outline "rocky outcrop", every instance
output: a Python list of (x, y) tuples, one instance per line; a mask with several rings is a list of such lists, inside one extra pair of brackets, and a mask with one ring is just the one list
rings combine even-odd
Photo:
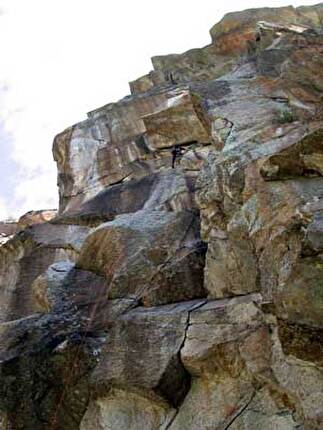
[(46, 210), (32, 211), (28, 212), (19, 218), (18, 225), (21, 230), (25, 229), (27, 227), (35, 224), (39, 224), (43, 223), (48, 222), (53, 219), (56, 215), (58, 211), (51, 209), (53, 210)]
[(29, 226), (36, 224), (39, 224), (47, 222), (54, 218), (58, 212), (55, 210), (41, 210), (37, 211), (31, 211), (27, 213), (20, 217), (18, 221), (0, 221), (0, 246), (4, 244), (14, 236), (18, 231), (23, 230)]
[[(171, 157), (170, 148), (176, 144), (184, 145), (186, 149), (183, 162), (186, 167), (183, 173), (186, 182), (195, 176), (208, 152), (208, 146), (212, 141), (198, 98), (188, 89), (165, 89), (152, 94), (143, 94), (137, 97), (128, 97), (116, 104), (110, 104), (90, 113), (88, 120), (65, 131), (56, 137), (54, 144), (54, 157), (57, 162), (60, 197), (60, 213), (67, 216), (76, 212), (83, 212), (83, 204), (87, 207), (97, 204), (91, 201), (101, 192), (110, 186), (144, 178), (154, 173), (158, 174), (154, 180), (163, 181), (162, 172), (171, 165)], [(132, 196), (129, 203), (113, 205), (110, 209), (115, 211), (114, 215), (124, 212), (132, 212), (142, 207), (150, 195), (153, 178), (148, 182), (139, 182), (136, 188), (131, 190)], [(127, 191), (127, 187), (111, 188), (112, 198), (119, 199), (119, 195)], [(176, 196), (171, 193), (168, 197), (169, 205)], [(109, 213), (102, 214), (109, 219)]]
[(110, 223), (104, 223), (89, 235), (82, 249), (81, 255), (77, 262), (77, 267), (105, 276), (107, 284), (107, 295), (111, 298), (133, 298), (151, 306), (192, 299), (196, 297), (204, 297), (203, 276), (205, 248), (199, 237), (199, 224), (195, 215), (189, 212), (167, 213), (159, 211), (139, 211), (134, 214), (121, 216)]
[[(153, 58), (154, 71), (130, 84), (132, 95), (89, 113), (87, 119), (56, 136), (52, 152), (57, 163), (60, 204), (58, 214), (40, 225), (45, 216), (33, 213), (22, 221), (25, 228), (0, 248), (0, 429), (160, 430), (323, 430), (323, 351), (322, 274), (323, 188), (322, 33), (323, 4), (311, 7), (250, 10), (228, 15), (211, 29), (212, 44), (183, 54)], [(172, 169), (172, 150), (177, 144), (182, 151)]]
[(32, 314), (35, 310), (33, 307), (33, 284), (47, 269), (52, 264), (59, 261), (75, 261), (83, 243), (89, 231), (88, 227), (42, 224), (27, 228), (29, 229), (19, 232), (16, 236), (0, 248), (0, 283), (1, 287), (0, 292), (0, 321), (8, 321), (24, 317)]

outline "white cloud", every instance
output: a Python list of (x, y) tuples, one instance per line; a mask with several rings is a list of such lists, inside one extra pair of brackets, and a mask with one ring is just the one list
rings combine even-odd
[[(279, 0), (266, 1), (254, 0), (237, 1), (229, 0), (220, 4), (213, 0), (205, 0), (199, 3), (168, 0), (119, 0), (114, 2), (107, 0), (0, 0), (0, 10), (4, 12), (0, 17), (0, 87), (6, 86), (7, 91), (1, 91), (0, 117), (12, 139), (12, 157), (19, 167), (15, 173), (17, 185), (12, 191), (11, 205), (7, 199), (6, 204), (15, 214), (32, 209), (37, 209), (57, 204), (56, 167), (52, 160), (51, 147), (54, 135), (70, 125), (85, 118), (86, 112), (106, 103), (120, 98), (128, 93), (128, 82), (148, 72), (151, 68), (150, 57), (154, 55), (181, 52), (191, 48), (208, 44), (210, 40), (208, 33), (209, 28), (227, 12), (252, 7), (283, 5), (287, 3)], [(316, 2), (303, 0), (291, 2), (295, 4), (312, 4)], [(36, 172), (41, 172), (38, 179), (33, 178)], [(0, 176), (1, 164), (6, 160), (0, 160)]]
[(20, 213), (24, 213), (34, 208), (39, 209), (52, 209), (57, 207), (56, 188), (56, 172), (41, 172), (33, 177), (31, 176), (24, 180), (16, 190), (16, 194), (15, 198), (19, 205)]
[(4, 202), (1, 198), (0, 201), (0, 220), (3, 220), (7, 218), (8, 216), (8, 214), (5, 203)]

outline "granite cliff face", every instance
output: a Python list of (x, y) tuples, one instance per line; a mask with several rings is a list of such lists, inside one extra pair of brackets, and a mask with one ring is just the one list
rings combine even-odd
[[(25, 222), (24, 229), (0, 247), (0, 429), (163, 430), (323, 430), (323, 92), (323, 4), (311, 7), (250, 10), (228, 15), (211, 29), (212, 44), (183, 54), (152, 58), (154, 70), (130, 84), (132, 94), (117, 103), (108, 104), (88, 114), (88, 119), (64, 131), (55, 138), (53, 152), (57, 163), (60, 204), (58, 215), (46, 223)], [(181, 145), (182, 155), (172, 170), (172, 147)]]

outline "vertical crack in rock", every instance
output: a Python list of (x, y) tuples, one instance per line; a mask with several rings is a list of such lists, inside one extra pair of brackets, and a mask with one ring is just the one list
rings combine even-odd
[(224, 429), (225, 430), (229, 430), (230, 428), (237, 419), (242, 415), (252, 402), (255, 397), (256, 393), (256, 391), (254, 391), (251, 396), (248, 402), (243, 406), (240, 409), (234, 416), (226, 426)]
[[(15, 226), (0, 224), (0, 421), (13, 430), (29, 429), (46, 430), (53, 421), (52, 430), (91, 430), (101, 428), (141, 430), (222, 428), (228, 430), (238, 427), (296, 429), (293, 416), (301, 416), (304, 428), (322, 428), (322, 304), (323, 250), (322, 55), (323, 51), (322, 20), (323, 4), (314, 6), (253, 9), (228, 15), (211, 29), (212, 44), (180, 54), (153, 57), (154, 71), (131, 83), (131, 95), (90, 112), (87, 119), (60, 133), (54, 140), (53, 155), (57, 163), (60, 207), (58, 217), (52, 211), (32, 212), (23, 216), (16, 227), (25, 229), (4, 245)], [(257, 308), (245, 296), (256, 292), (262, 305)], [(275, 338), (268, 338), (271, 327), (275, 327)], [(113, 384), (124, 388), (105, 390)], [(143, 390), (145, 395), (130, 391)]]
[(185, 343), (187, 339), (188, 330), (190, 325), (190, 317), (192, 312), (200, 308), (206, 304), (208, 300), (203, 300), (188, 310), (187, 314), (187, 318), (185, 328), (183, 339), (182, 343), (180, 347), (177, 355), (177, 359), (181, 366), (184, 371), (187, 375), (188, 379), (188, 383), (186, 387), (186, 390), (183, 391), (182, 396), (177, 400), (179, 400), (178, 404), (173, 406), (176, 406), (176, 411), (174, 415), (170, 421), (165, 428), (165, 430), (168, 430), (171, 426), (175, 420), (178, 414), (181, 405), (184, 401), (187, 394), (191, 387), (191, 376), (186, 370), (181, 358), (181, 352), (185, 345)]

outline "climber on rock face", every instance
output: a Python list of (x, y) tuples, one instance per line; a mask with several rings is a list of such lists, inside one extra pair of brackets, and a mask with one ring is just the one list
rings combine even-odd
[(178, 145), (175, 145), (173, 149), (172, 150), (172, 166), (173, 170), (175, 168), (175, 164), (176, 160), (177, 159), (181, 156), (182, 152), (182, 148)]
[(170, 80), (172, 85), (176, 85), (176, 82), (174, 78), (172, 73), (170, 73), (169, 77), (170, 75)]
[(176, 85), (177, 82), (176, 81), (174, 78), (173, 73), (168, 71), (165, 73), (165, 77), (166, 81), (169, 81), (172, 85)]

